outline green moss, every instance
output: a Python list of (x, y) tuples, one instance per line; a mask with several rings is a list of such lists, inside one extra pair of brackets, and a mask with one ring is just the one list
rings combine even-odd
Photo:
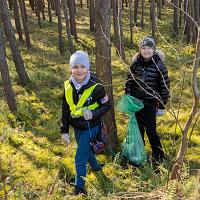
[[(14, 114), (10, 113), (2, 92), (0, 90), (0, 137), (1, 141), (0, 146), (0, 175), (6, 178), (6, 189), (9, 194), (8, 199), (48, 199), (51, 190), (51, 199), (70, 199), (73, 187), (70, 182), (75, 176), (74, 160), (76, 145), (72, 129), (69, 130), (72, 143), (67, 146), (61, 140), (59, 127), (61, 111), (61, 100), (63, 93), (63, 82), (70, 76), (69, 63), (70, 54), (64, 28), (63, 35), (66, 52), (61, 56), (58, 50), (57, 27), (57, 19), (53, 16), (53, 22), (42, 21), (42, 29), (38, 28), (36, 16), (32, 12), (27, 5), (32, 48), (29, 52), (22, 43), (20, 49), (31, 82), (24, 87), (19, 84), (19, 78), (16, 72), (11, 53), (6, 42), (7, 59), (18, 106), (18, 112)], [(195, 47), (181, 43), (181, 36), (177, 39), (173, 37), (169, 25), (172, 21), (172, 9), (163, 9), (163, 19), (157, 21), (158, 28), (157, 35), (157, 47), (164, 51), (166, 55), (165, 64), (168, 68), (171, 82), (171, 98), (166, 110), (168, 111), (165, 116), (158, 119), (158, 129), (166, 154), (166, 160), (160, 167), (160, 174), (155, 174), (151, 166), (147, 164), (140, 168), (128, 165), (128, 169), (124, 169), (108, 155), (101, 155), (97, 157), (101, 162), (106, 164), (103, 170), (104, 174), (89, 172), (86, 181), (86, 185), (88, 189), (88, 199), (114, 199), (116, 194), (127, 192), (140, 192), (165, 191), (166, 198), (171, 199), (176, 198), (177, 181), (168, 182), (172, 163), (175, 158), (181, 141), (181, 130), (176, 124), (173, 113), (177, 116), (182, 129), (189, 115), (192, 103), (191, 77), (192, 59), (194, 59)], [(149, 9), (145, 9), (144, 29), (134, 26), (133, 31), (134, 46), (130, 44), (129, 15), (128, 9), (125, 8), (123, 21), (127, 64), (120, 60), (116, 53), (116, 49), (112, 45), (112, 69), (114, 104), (116, 105), (124, 91), (126, 76), (132, 56), (138, 51), (138, 43), (142, 36), (150, 35)], [(198, 122), (193, 132), (186, 157), (189, 165), (183, 169), (181, 182), (178, 182), (185, 200), (191, 198), (195, 188), (195, 177), (189, 175), (189, 171), (193, 172), (200, 167), (199, 147), (200, 143), (199, 131), (200, 126)], [(76, 48), (88, 51), (91, 61), (92, 69), (95, 70), (95, 47), (94, 34), (89, 32), (89, 21), (88, 8), (77, 8), (77, 26), (79, 41), (75, 43)], [(119, 140), (120, 144), (126, 135), (127, 117), (115, 110)], [(4, 198), (4, 192), (2, 178), (0, 178), (0, 198)], [(114, 36), (112, 27), (111, 41), (113, 45)], [(151, 147), (147, 141), (147, 151)], [(178, 110), (179, 104), (182, 109)], [(186, 75), (183, 81), (184, 74)]]

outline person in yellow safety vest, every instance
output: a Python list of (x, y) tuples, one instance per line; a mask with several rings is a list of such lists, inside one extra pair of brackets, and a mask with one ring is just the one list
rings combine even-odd
[(62, 101), (62, 107), (61, 126), (60, 126), (62, 137), (67, 143), (70, 143), (69, 132), (69, 124), (74, 128), (75, 138), (78, 146), (76, 151), (75, 160), (76, 175), (75, 184), (74, 195), (77, 195), (81, 193), (86, 194), (85, 185), (86, 169), (87, 161), (90, 165), (92, 170), (97, 171), (101, 170), (102, 167), (97, 160), (91, 148), (90, 143), (91, 135), (94, 139), (98, 134), (101, 128), (101, 119), (104, 114), (111, 108), (111, 104), (105, 91), (103, 85), (97, 83), (97, 79), (91, 71), (90, 73), (90, 65), (89, 58), (87, 53), (83, 51), (76, 51), (70, 58), (71, 76), (69, 80), (65, 81), (64, 86), (64, 93)]

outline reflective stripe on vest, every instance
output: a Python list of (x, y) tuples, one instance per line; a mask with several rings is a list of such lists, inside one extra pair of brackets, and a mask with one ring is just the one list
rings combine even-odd
[(83, 106), (86, 101), (91, 95), (94, 89), (97, 85), (97, 84), (92, 85), (90, 88), (85, 89), (78, 102), (76, 106), (74, 103), (73, 98), (73, 89), (69, 81), (70, 80), (66, 81), (65, 81), (64, 85), (65, 89), (65, 97), (68, 104), (70, 108), (71, 113), (70, 113), (72, 117), (76, 117), (83, 116), (83, 112), (82, 111), (87, 108), (91, 110), (97, 109), (96, 108), (100, 105), (96, 102), (86, 107), (83, 107)]

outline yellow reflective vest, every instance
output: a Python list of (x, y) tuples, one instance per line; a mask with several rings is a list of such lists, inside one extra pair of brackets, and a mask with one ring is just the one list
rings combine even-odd
[(91, 95), (94, 89), (97, 85), (98, 84), (95, 84), (90, 87), (86, 89), (85, 89), (78, 102), (76, 106), (76, 104), (74, 104), (73, 97), (73, 89), (69, 81), (70, 80), (66, 81), (65, 81), (64, 85), (65, 89), (65, 97), (70, 109), (71, 113), (70, 113), (72, 117), (78, 117), (83, 116), (83, 110), (87, 108), (90, 110), (93, 110), (100, 106), (99, 105), (97, 102), (96, 102), (92, 104), (87, 106), (88, 107), (83, 107), (83, 106), (86, 101)]

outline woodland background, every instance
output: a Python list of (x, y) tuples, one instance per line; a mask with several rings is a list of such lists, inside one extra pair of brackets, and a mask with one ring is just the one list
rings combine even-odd
[[(200, 154), (199, 91), (198, 86), (200, 47), (199, 41), (200, 7), (200, 0), (174, 0), (170, 1), (162, 0), (90, 0), (86, 1), (78, 0), (0, 0), (0, 68), (1, 72), (0, 89), (0, 199), (75, 199), (70, 194), (73, 188), (69, 183), (74, 176), (74, 157), (76, 146), (73, 136), (73, 131), (69, 132), (73, 142), (67, 146), (61, 139), (59, 129), (61, 110), (61, 98), (63, 94), (63, 83), (70, 75), (68, 62), (71, 53), (79, 49), (87, 51), (90, 57), (93, 71), (96, 71), (101, 81), (115, 105), (106, 117), (106, 121), (113, 152), (98, 156), (99, 160), (106, 164), (103, 170), (106, 176), (102, 177), (89, 171), (86, 181), (88, 189), (88, 196), (76, 198), (96, 199), (200, 199)], [(158, 118), (158, 129), (166, 155), (166, 161), (160, 165), (160, 173), (156, 174), (148, 163), (139, 168), (129, 165), (127, 169), (123, 169), (119, 164), (119, 157), (120, 145), (126, 134), (126, 127), (129, 119), (114, 108), (124, 92), (126, 77), (132, 56), (138, 51), (138, 44), (144, 35), (153, 35), (156, 39), (157, 47), (165, 53), (166, 58), (164, 62), (168, 69), (171, 83), (171, 94), (165, 116)], [(149, 143), (146, 149), (150, 152)]]

